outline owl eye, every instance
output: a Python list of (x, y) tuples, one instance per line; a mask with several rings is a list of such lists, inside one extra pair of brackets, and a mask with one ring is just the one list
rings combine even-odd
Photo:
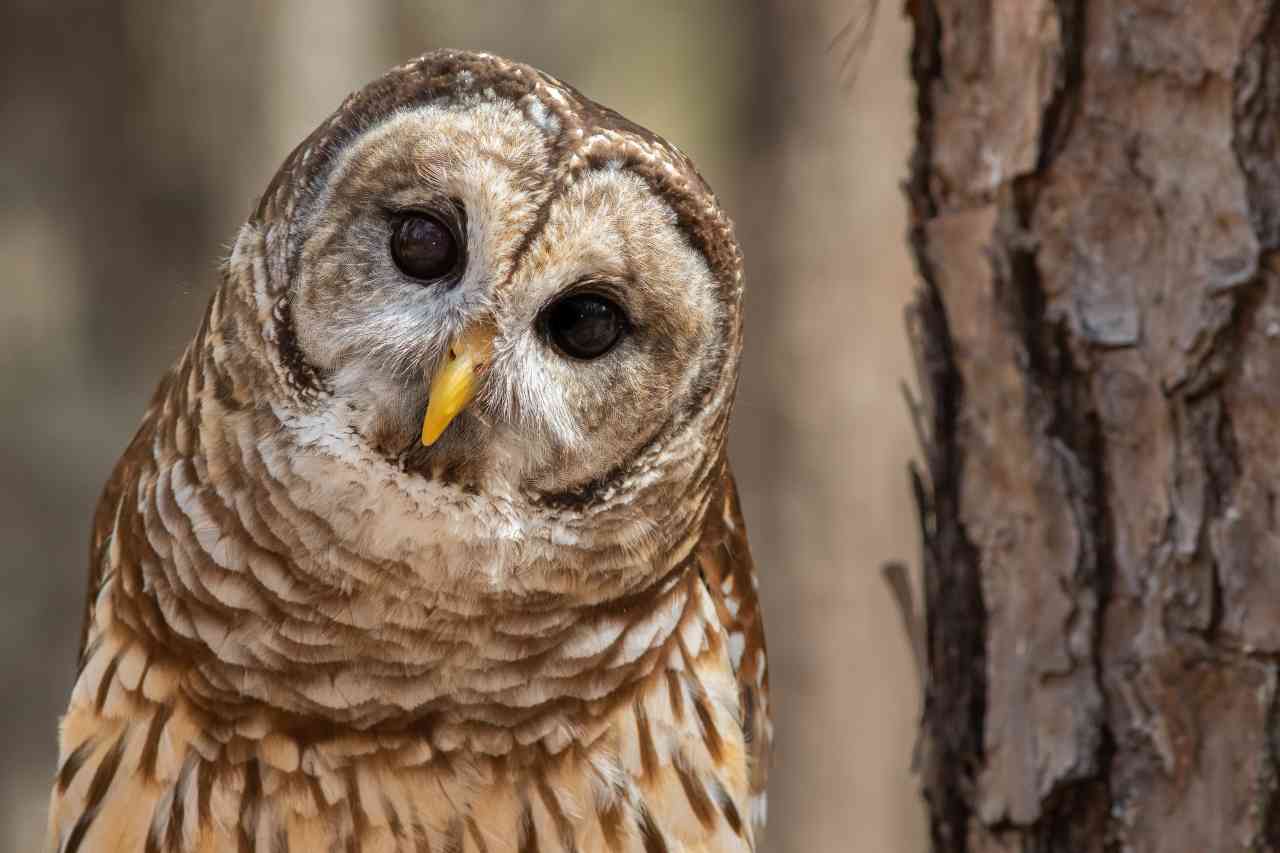
[(426, 282), (433, 282), (449, 276), (458, 267), (461, 254), (458, 242), (452, 229), (438, 217), (425, 213), (411, 213), (400, 218), (395, 224), (391, 240), (391, 256), (397, 267), (407, 276)]
[(596, 294), (583, 293), (570, 295), (560, 299), (547, 308), (544, 313), (544, 321), (548, 336), (558, 349), (570, 357), (587, 360), (600, 357), (614, 347), (626, 329), (626, 319), (621, 308), (609, 299)]

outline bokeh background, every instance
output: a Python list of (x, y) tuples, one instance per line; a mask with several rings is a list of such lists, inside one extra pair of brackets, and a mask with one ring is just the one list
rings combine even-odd
[(442, 45), (486, 49), (536, 64), (675, 142), (691, 155), (736, 220), (748, 264), (748, 340), (731, 446), (762, 580), (777, 731), (767, 851), (924, 851), (923, 814), (909, 762), (920, 698), (907, 644), (878, 569), (887, 558), (915, 559), (916, 542), (905, 467), (915, 448), (898, 383), (912, 374), (901, 315), (914, 286), (900, 183), (910, 151), (912, 94), (907, 77), (908, 30), (894, 3), (882, 3), (852, 87), (841, 83), (845, 43), (830, 42), (872, 0), (729, 0), (457, 2), (269, 0), (123, 0), (116, 2), (0, 0), (0, 581), (0, 849), (41, 850), (57, 720), (71, 686), (85, 582), (88, 524), (98, 490), (135, 427), (156, 381), (195, 331), (230, 239), (284, 156), (353, 89), (405, 59)]

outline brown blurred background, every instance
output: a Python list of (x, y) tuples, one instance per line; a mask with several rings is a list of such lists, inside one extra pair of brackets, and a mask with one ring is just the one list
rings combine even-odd
[(595, 2), (591, 0), (462, 3), (149, 0), (119, 2), (0, 0), (0, 453), (0, 850), (41, 850), (48, 786), (55, 766), (55, 723), (70, 690), (84, 592), (88, 523), (99, 487), (130, 436), (157, 379), (193, 334), (234, 231), (287, 152), (355, 88), (406, 58), (442, 45), (486, 49), (536, 64), (675, 142), (691, 155), (736, 220), (748, 263), (748, 341), (733, 438), (733, 454), (762, 579), (777, 732), (767, 851), (924, 851), (922, 812), (909, 765), (919, 701), (907, 645), (879, 573), (880, 562), (917, 553), (904, 466), (915, 449), (897, 383), (911, 374), (901, 316), (913, 286), (900, 184), (910, 148), (912, 94), (905, 75), (909, 34), (894, 3), (883, 3), (855, 85), (843, 91), (833, 36), (871, 0)]

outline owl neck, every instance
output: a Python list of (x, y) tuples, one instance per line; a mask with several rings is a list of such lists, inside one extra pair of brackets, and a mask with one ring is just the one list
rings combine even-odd
[(102, 556), (110, 607), (98, 609), (91, 632), (126, 636), (178, 670), (183, 697), (228, 738), (250, 718), (267, 715), (275, 725), (425, 731), (439, 749), (465, 742), (489, 753), (566, 736), (677, 658), (682, 636), (700, 638), (710, 615), (696, 578), (697, 542), (720, 462), (689, 458), (687, 482), (704, 484), (678, 500), (663, 500), (639, 487), (572, 511), (538, 504), (516, 493), (475, 495), (395, 469), (328, 432), (323, 416), (253, 404), (253, 384), (273, 380), (261, 362), (271, 343), (248, 333), (233, 339), (217, 329), (255, 329), (260, 306), (219, 293), (199, 336), (163, 385), (103, 501), (109, 546)]

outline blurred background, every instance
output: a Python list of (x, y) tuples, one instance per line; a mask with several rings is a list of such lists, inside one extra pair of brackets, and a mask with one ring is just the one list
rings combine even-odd
[(909, 764), (920, 697), (906, 641), (878, 568), (888, 558), (916, 561), (915, 525), (905, 467), (915, 448), (897, 383), (912, 374), (901, 315), (914, 285), (900, 184), (910, 152), (913, 96), (907, 77), (908, 30), (895, 3), (883, 3), (852, 87), (841, 86), (842, 46), (829, 43), (871, 0), (740, 0), (380, 2), (137, 0), (115, 2), (0, 0), (0, 487), (0, 849), (41, 850), (58, 720), (71, 686), (87, 568), (88, 524), (99, 489), (129, 439), (157, 380), (195, 331), (231, 238), (285, 155), (353, 89), (407, 58), (443, 46), (485, 49), (535, 64), (672, 140), (690, 154), (736, 221), (748, 268), (748, 344), (731, 442), (767, 616), (776, 736), (766, 851), (920, 852), (926, 848), (923, 813)]

